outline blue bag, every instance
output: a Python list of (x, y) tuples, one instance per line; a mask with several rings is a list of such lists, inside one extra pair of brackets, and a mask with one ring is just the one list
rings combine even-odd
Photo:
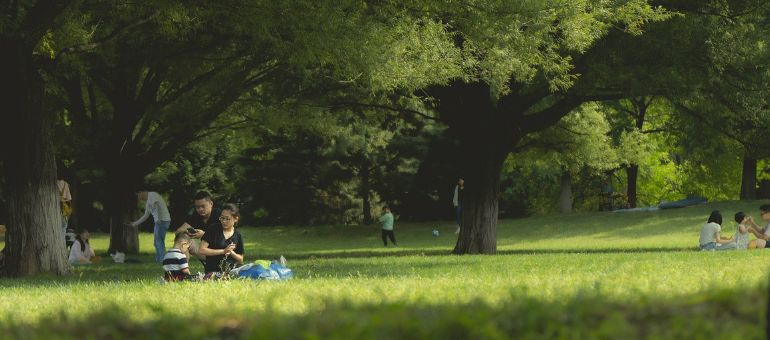
[(272, 270), (276, 272), (279, 276), (281, 280), (289, 279), (293, 277), (293, 271), (290, 269), (280, 264), (276, 263), (271, 263), (270, 268)]

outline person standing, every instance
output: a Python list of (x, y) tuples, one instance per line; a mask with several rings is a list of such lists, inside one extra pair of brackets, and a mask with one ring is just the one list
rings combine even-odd
[(156, 192), (141, 190), (136, 192), (138, 199), (146, 201), (144, 215), (137, 220), (129, 224), (133, 227), (137, 227), (146, 220), (152, 214), (154, 221), (154, 238), (155, 258), (156, 262), (161, 263), (165, 254), (165, 235), (170, 225), (170, 215), (165, 202), (161, 195)]
[(57, 187), (60, 200), (60, 209), (62, 217), (62, 224), (63, 234), (66, 235), (67, 231), (69, 218), (72, 212), (72, 198), (69, 185), (60, 175), (57, 181)]
[(384, 246), (387, 246), (387, 239), (389, 238), (393, 245), (397, 246), (395, 238), (393, 229), (394, 221), (394, 217), (390, 210), (388, 206), (384, 206), (383, 209), (384, 214), (378, 219), (382, 224), (382, 238)]
[(462, 222), (462, 211), (463, 201), (464, 181), (463, 177), (459, 177), (454, 191), (453, 200), (453, 205), (455, 209), (456, 217), (457, 228), (455, 234), (459, 234), (461, 228)]

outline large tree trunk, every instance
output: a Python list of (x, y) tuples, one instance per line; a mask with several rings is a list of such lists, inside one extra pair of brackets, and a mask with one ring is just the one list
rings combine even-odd
[[(634, 109), (628, 111), (634, 120), (636, 129), (643, 132), (643, 127), (645, 122), (647, 109), (650, 107), (653, 101), (653, 97), (637, 97), (630, 100)], [(627, 176), (627, 188), (628, 208), (637, 208), (637, 187), (639, 168), (639, 164), (630, 164), (628, 168), (626, 168)]]
[(627, 190), (628, 208), (637, 208), (637, 184), (638, 178), (639, 166), (635, 164), (631, 164), (630, 166), (626, 168), (627, 178)]
[(457, 138), (459, 148), (455, 152), (459, 166), (459, 173), (465, 181), (462, 202), (461, 230), (453, 254), (496, 254), (496, 242), (500, 177), (503, 163), (512, 146), (520, 140), (520, 133), (511, 130), (510, 126), (499, 113), (497, 103), (491, 98), (489, 86), (483, 83), (465, 83), (458, 81), (449, 86), (431, 89), (431, 94), (438, 99), (438, 108), (441, 118), (450, 128), (450, 134)]
[(461, 228), (460, 236), (453, 251), (456, 254), (496, 254), (496, 241), (498, 213), (499, 208), (498, 204), (500, 188), (500, 175), (505, 156), (496, 151), (494, 147), (488, 145), (486, 150), (481, 149), (475, 154), (464, 158), (467, 162), (464, 167), (464, 172), (465, 187), (462, 205)]
[(752, 158), (748, 156), (744, 156), (743, 163), (742, 176), (740, 198), (742, 200), (751, 200), (756, 199), (757, 173), (757, 159)]
[(1, 82), (0, 100), (3, 104), (3, 153), (5, 184), (4, 194), (8, 203), (8, 216), (4, 254), (4, 274), (10, 276), (28, 276), (40, 273), (66, 274), (69, 270), (59, 207), (58, 191), (56, 185), (55, 162), (50, 130), (51, 115), (43, 111), (44, 84), (32, 64), (31, 55), (22, 41), (8, 38), (0, 39), (0, 66)]
[(561, 177), (560, 189), (560, 212), (564, 214), (572, 212), (573, 199), (572, 192), (572, 187), (571, 176), (568, 171), (564, 171)]
[(116, 161), (113, 166), (109, 167), (107, 173), (107, 179), (109, 191), (108, 210), (110, 229), (110, 252), (119, 251), (129, 254), (138, 254), (139, 250), (138, 228), (126, 225), (127, 222), (131, 222), (139, 217), (136, 208), (137, 204), (135, 192), (139, 185), (139, 180), (133, 179), (135, 172), (131, 171), (130, 167), (126, 165), (120, 166), (124, 162)]

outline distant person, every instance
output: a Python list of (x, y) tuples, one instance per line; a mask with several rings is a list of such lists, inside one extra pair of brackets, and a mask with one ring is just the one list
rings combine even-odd
[[(188, 216), (183, 224), (176, 229), (175, 233), (185, 233), (193, 239), (198, 239), (202, 238), (206, 231), (213, 226), (219, 228), (219, 218), (221, 214), (221, 209), (214, 207), (214, 202), (210, 193), (203, 191), (199, 191), (193, 198), (193, 203), (195, 211)], [(188, 258), (192, 255), (201, 260), (205, 260), (205, 256), (201, 255), (199, 251), (199, 246), (195, 241), (191, 241), (189, 247), (189, 251), (187, 252)], [(194, 233), (188, 229), (195, 229)]]
[[(765, 224), (765, 226), (761, 227), (755, 223), (754, 219), (750, 216), (748, 216), (747, 226), (749, 231), (757, 237), (757, 239), (761, 239), (766, 241), (770, 239), (770, 204), (764, 204), (759, 207), (760, 213), (760, 217)], [(766, 242), (766, 247), (770, 247), (770, 242)]]
[(83, 229), (76, 233), (75, 240), (70, 250), (68, 262), (73, 265), (90, 264), (100, 261), (100, 257), (96, 256), (89, 243), (90, 235), (89, 230)]
[(459, 176), (457, 183), (454, 190), (453, 201), (453, 205), (455, 209), (456, 219), (457, 228), (455, 234), (459, 234), (461, 229), (462, 221), (462, 211), (464, 200), (464, 178)]
[(394, 234), (394, 217), (390, 210), (388, 206), (383, 206), (383, 215), (379, 218), (379, 222), (382, 223), (382, 239), (384, 246), (388, 246), (387, 239), (389, 238), (393, 245), (397, 246)]
[(164, 279), (167, 281), (181, 281), (191, 279), (191, 274), (189, 268), (188, 257), (186, 254), (191, 243), (191, 238), (185, 233), (177, 233), (175, 236), (173, 248), (166, 252), (163, 261)]
[(735, 249), (737, 244), (729, 238), (725, 238), (721, 237), (721, 232), (722, 216), (720, 212), (716, 210), (711, 212), (706, 224), (702, 228), (700, 233), (699, 246), (700, 250), (722, 250)]
[(233, 203), (228, 203), (223, 206), (219, 220), (219, 228), (215, 227), (210, 228), (203, 236), (201, 240), (199, 253), (206, 256), (204, 267), (206, 274), (206, 278), (210, 278), (216, 273), (222, 273), (243, 264), (244, 248), (244, 241), (240, 232), (235, 228), (239, 220), (240, 215), (237, 207)]
[(137, 227), (145, 221), (152, 214), (154, 221), (154, 238), (155, 258), (156, 262), (161, 263), (165, 254), (165, 236), (170, 224), (170, 215), (165, 202), (161, 195), (156, 192), (140, 190), (136, 192), (138, 199), (146, 201), (144, 215), (137, 220), (129, 224), (133, 227)]
[(58, 194), (60, 202), (60, 211), (62, 218), (62, 227), (63, 235), (66, 235), (68, 226), (69, 219), (72, 213), (72, 197), (69, 184), (63, 178), (61, 174), (63, 170), (57, 169), (59, 178), (56, 183), (57, 184)]

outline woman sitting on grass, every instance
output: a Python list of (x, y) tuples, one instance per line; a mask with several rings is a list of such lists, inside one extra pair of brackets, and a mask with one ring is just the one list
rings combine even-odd
[(224, 273), (235, 267), (243, 264), (243, 260), (244, 248), (243, 239), (240, 233), (235, 227), (239, 219), (239, 213), (237, 208), (233, 203), (224, 204), (219, 221), (222, 229), (212, 228), (206, 232), (201, 240), (199, 253), (206, 256), (204, 267), (206, 273), (206, 277), (209, 278), (216, 272)]
[(71, 248), (68, 260), (70, 264), (91, 264), (100, 260), (100, 257), (96, 256), (89, 243), (90, 233), (85, 228), (76, 233), (74, 242)]
[(713, 210), (710, 215), (707, 222), (701, 230), (699, 242), (699, 248), (702, 250), (721, 250), (736, 249), (736, 243), (730, 238), (722, 238), (720, 234), (721, 232), (722, 217), (719, 211)]

